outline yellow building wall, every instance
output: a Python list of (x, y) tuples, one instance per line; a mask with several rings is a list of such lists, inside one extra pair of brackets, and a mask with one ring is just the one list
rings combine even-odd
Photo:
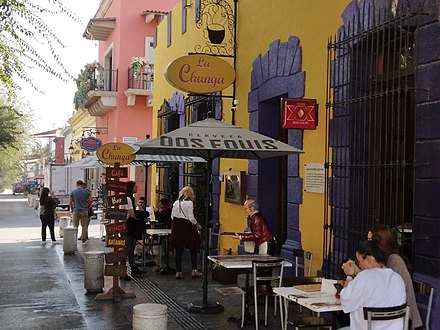
[[(237, 22), (236, 97), (238, 104), (235, 118), (237, 126), (248, 127), (248, 94), (250, 90), (252, 63), (259, 54), (264, 55), (272, 42), (278, 39), (282, 42), (287, 42), (290, 36), (298, 36), (302, 50), (302, 69), (306, 75), (305, 98), (317, 99), (319, 107), (319, 125), (317, 130), (304, 130), (303, 149), (305, 153), (300, 156), (300, 177), (304, 178), (304, 164), (309, 163), (324, 163), (325, 151), (325, 112), (327, 65), (327, 42), (342, 24), (341, 14), (350, 1), (306, 0), (289, 1), (281, 0), (269, 1), (238, 1)], [(195, 27), (194, 16), (195, 5), (188, 8), (187, 23), (187, 32), (181, 35), (181, 4), (172, 9), (172, 43), (170, 47), (166, 47), (167, 33), (167, 18), (162, 22), (158, 30), (157, 46), (155, 50), (155, 83), (154, 102), (156, 111), (164, 99), (169, 99), (176, 90), (164, 78), (163, 71), (167, 64), (178, 57), (194, 51), (194, 45), (204, 41), (200, 31)], [(322, 263), (324, 195), (303, 192), (303, 203), (300, 207), (300, 230), (302, 234), (302, 247), (314, 253), (314, 271), (320, 268)], [(247, 226), (243, 206), (224, 203), (224, 185), (222, 185), (220, 200), (220, 219), (221, 231), (241, 231)], [(247, 172), (247, 160), (221, 159), (220, 172), (226, 171), (230, 168)], [(236, 251), (239, 242), (229, 237), (222, 237), (220, 251), (224, 252), (231, 248)], [(223, 113), (225, 122), (231, 122), (231, 100), (224, 99)], [(223, 95), (232, 95), (232, 91), (226, 90)], [(233, 9), (234, 1), (228, 1)], [(157, 119), (157, 111), (153, 117)]]
[[(83, 137), (82, 135), (84, 130), (89, 129), (96, 126), (96, 117), (90, 116), (89, 112), (85, 109), (81, 109), (74, 112), (69, 120), (69, 124), (71, 125), (72, 129), (72, 143), (74, 150), (72, 156), (72, 162), (82, 159), (82, 154), (84, 150), (80, 148), (80, 141)], [(85, 131), (85, 137), (89, 137)], [(98, 135), (97, 138), (101, 138)]]

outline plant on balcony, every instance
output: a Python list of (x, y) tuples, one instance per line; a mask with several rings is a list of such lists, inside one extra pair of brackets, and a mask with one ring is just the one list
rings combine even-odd
[(132, 57), (131, 62), (131, 66), (133, 74), (133, 77), (136, 78), (139, 71), (139, 70), (145, 68), (143, 67), (150, 64), (150, 63), (146, 58), (142, 57)]
[(92, 63), (87, 63), (84, 67), (80, 72), (78, 76), (75, 80), (78, 89), (75, 93), (74, 98), (74, 106), (76, 110), (84, 109), (84, 105), (87, 99), (87, 93), (95, 87), (97, 77), (99, 80), (99, 76), (103, 70), (102, 66), (99, 62), (95, 61)]

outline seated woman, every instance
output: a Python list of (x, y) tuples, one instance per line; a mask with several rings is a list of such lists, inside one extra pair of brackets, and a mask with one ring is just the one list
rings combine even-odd
[[(401, 276), (391, 269), (386, 267), (388, 256), (386, 252), (382, 250), (379, 243), (376, 239), (362, 241), (356, 252), (357, 263), (362, 270), (354, 279), (352, 275), (353, 268), (346, 262), (342, 267), (343, 271), (347, 276), (344, 287), (340, 293), (340, 300), (344, 313), (350, 313), (350, 327), (344, 329), (367, 329), (367, 322), (364, 318), (363, 307), (390, 307), (399, 306), (405, 303), (406, 299), (405, 286)], [(381, 321), (381, 329), (397, 330), (403, 329), (403, 318), (386, 321)]]

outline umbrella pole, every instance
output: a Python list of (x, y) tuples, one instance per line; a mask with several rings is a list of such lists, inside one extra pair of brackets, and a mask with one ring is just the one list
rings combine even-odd
[[(145, 209), (147, 205), (147, 190), (148, 174), (148, 170), (149, 164), (146, 162), (144, 165), (145, 169), (145, 173), (144, 188), (144, 196), (145, 200), (144, 207)], [(151, 207), (151, 209), (153, 213), (153, 209)], [(152, 215), (149, 216), (152, 218)], [(146, 209), (142, 210), (145, 211), (145, 210)], [(150, 200), (151, 202), (151, 199)]]
[(189, 312), (203, 314), (212, 314), (222, 312), (224, 311), (224, 307), (218, 302), (208, 301), (208, 273), (209, 233), (209, 222), (211, 217), (210, 206), (211, 179), (212, 171), (212, 159), (208, 159), (206, 165), (206, 175), (207, 179), (206, 188), (206, 206), (205, 210), (204, 237), (204, 257), (203, 280), (203, 298), (201, 302), (197, 301), (189, 304), (188, 307)]

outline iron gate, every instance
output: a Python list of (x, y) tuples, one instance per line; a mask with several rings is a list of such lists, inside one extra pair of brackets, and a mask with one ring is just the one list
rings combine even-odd
[(330, 38), (328, 45), (326, 118), (327, 128), (326, 173), (327, 180), (325, 197), (324, 236), (324, 275), (333, 278), (341, 276), (341, 263), (353, 257), (359, 242), (365, 238), (369, 228), (374, 222), (388, 225), (394, 230), (397, 236), (401, 254), (411, 260), (412, 238), (411, 232), (413, 217), (415, 126), (415, 38), (419, 13), (408, 13), (396, 15), (395, 9), (379, 10), (364, 7), (363, 16), (354, 18), (349, 25), (341, 28), (338, 36)]

